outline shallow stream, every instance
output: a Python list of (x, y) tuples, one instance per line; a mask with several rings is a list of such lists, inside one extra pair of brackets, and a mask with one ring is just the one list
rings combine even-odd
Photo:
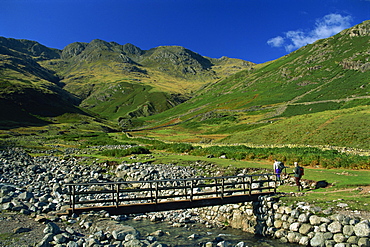
[[(122, 223), (133, 227), (140, 232), (141, 239), (145, 239), (149, 236), (155, 237), (158, 242), (173, 247), (183, 247), (204, 246), (208, 242), (214, 242), (213, 246), (222, 241), (226, 241), (231, 244), (222, 246), (234, 246), (240, 242), (244, 242), (244, 245), (239, 245), (245, 247), (267, 247), (271, 246), (282, 247), (297, 247), (301, 245), (283, 243), (278, 240), (266, 238), (242, 231), (238, 229), (234, 229), (227, 227), (223, 229), (214, 227), (215, 228), (208, 228), (204, 225), (199, 223), (190, 223), (183, 227), (174, 227), (168, 222), (153, 222), (145, 219), (138, 221), (130, 219)], [(152, 233), (159, 231), (160, 230), (164, 233), (162, 236), (158, 236)]]

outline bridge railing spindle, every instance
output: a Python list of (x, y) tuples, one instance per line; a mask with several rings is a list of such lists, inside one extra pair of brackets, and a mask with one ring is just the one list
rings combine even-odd
[(244, 195), (246, 192), (246, 181), (245, 177), (246, 179), (245, 175), (243, 178), (242, 176), (243, 190)]
[(112, 197), (112, 202), (114, 205), (115, 199), (115, 195), (114, 184), (111, 184), (110, 188), (112, 192), (111, 191)]
[(225, 184), (224, 178), (222, 178), (221, 183), (221, 199), (223, 199), (224, 198)]
[(70, 197), (70, 207), (72, 208), (72, 212), (74, 212), (75, 208), (75, 186), (73, 185), (69, 185)]
[(193, 199), (193, 196), (194, 182), (195, 181), (191, 180), (190, 187), (190, 201), (194, 200)]
[(151, 202), (153, 203), (154, 202), (153, 193), (153, 183), (151, 182), (149, 182), (150, 186), (150, 194)]
[(155, 182), (155, 202), (157, 205), (158, 201), (158, 193), (159, 189), (158, 182), (159, 181)]
[(215, 185), (215, 195), (217, 198), (218, 194), (218, 189), (217, 182), (217, 178), (214, 179)]
[(119, 196), (120, 190), (120, 184), (116, 184), (116, 207), (118, 208), (120, 200)]

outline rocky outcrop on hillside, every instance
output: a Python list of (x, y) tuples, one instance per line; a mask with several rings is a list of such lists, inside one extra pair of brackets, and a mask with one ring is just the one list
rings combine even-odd
[(51, 71), (41, 66), (36, 62), (39, 60), (47, 60), (61, 57), (60, 54), (57, 50), (48, 48), (36, 42), (25, 40), (7, 39), (0, 36), (0, 71), (5, 70), (11, 70), (20, 72), (26, 75), (33, 75), (42, 79), (55, 83), (59, 82), (59, 78)]
[(369, 36), (370, 34), (370, 21), (365, 21), (362, 23), (357, 25), (352, 28), (345, 30), (340, 33), (343, 35), (348, 35), (351, 37), (358, 37)]
[(62, 54), (61, 55), (62, 59), (68, 59), (78, 55), (83, 52), (87, 45), (87, 43), (77, 42), (75, 42), (68, 45), (62, 50)]

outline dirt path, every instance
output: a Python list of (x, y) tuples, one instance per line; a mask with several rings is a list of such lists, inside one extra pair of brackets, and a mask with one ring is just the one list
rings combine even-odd
[(28, 216), (22, 214), (18, 214), (11, 212), (0, 212), (0, 247), (14, 247), (33, 246), (41, 241), (44, 236), (43, 229), (44, 231), (45, 225), (37, 222)]
[[(322, 194), (342, 192), (348, 191), (352, 191), (355, 189), (351, 188), (347, 188), (349, 189), (343, 189), (331, 191), (320, 192), (312, 191), (307, 191), (307, 193), (313, 193)], [(361, 190), (360, 194), (370, 194), (370, 186), (361, 186)]]
[[(0, 247), (25, 247), (36, 246), (42, 240), (45, 235), (44, 230), (47, 224), (38, 222), (31, 216), (13, 212), (0, 211)], [(63, 231), (68, 226), (78, 232), (83, 234), (87, 234), (86, 230), (80, 228), (78, 224), (68, 225), (64, 223), (60, 222), (55, 222)], [(55, 216), (47, 216), (52, 218)]]

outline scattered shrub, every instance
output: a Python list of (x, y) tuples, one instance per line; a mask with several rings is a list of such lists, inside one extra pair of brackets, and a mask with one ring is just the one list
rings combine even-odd
[(164, 150), (175, 153), (182, 153), (191, 151), (191, 150), (195, 148), (190, 144), (182, 143), (176, 143), (172, 144), (164, 143), (157, 143), (153, 145), (153, 149), (162, 150)]
[(191, 150), (190, 154), (200, 156), (204, 156), (213, 155), (215, 158), (225, 154), (227, 158), (231, 158), (239, 160), (245, 159), (248, 160), (253, 160), (266, 159), (272, 161), (274, 158), (285, 162), (286, 164), (291, 165), (296, 161), (303, 165), (318, 166), (325, 168), (341, 168), (364, 169), (370, 168), (370, 161), (369, 157), (364, 156), (350, 155), (339, 152), (335, 150), (323, 150), (316, 148), (291, 148), (287, 147), (279, 148), (252, 148), (240, 145), (242, 146), (215, 146), (204, 148), (198, 148)]
[(99, 153), (101, 155), (105, 156), (118, 157), (122, 157), (133, 154), (149, 154), (150, 152), (148, 149), (141, 146), (136, 146), (126, 149), (114, 149), (104, 150)]

